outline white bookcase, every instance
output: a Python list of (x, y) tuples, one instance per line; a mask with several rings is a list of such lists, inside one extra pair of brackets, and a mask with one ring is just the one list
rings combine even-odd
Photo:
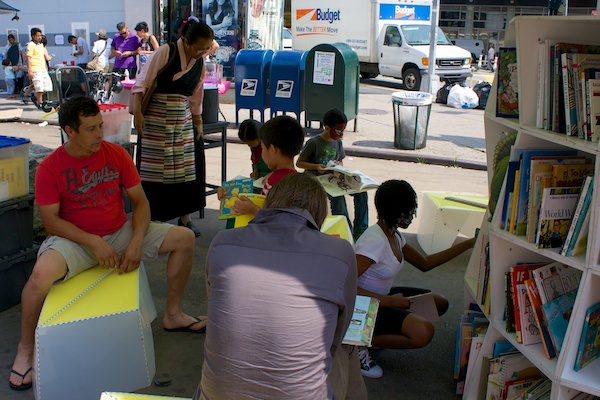
[[(600, 396), (600, 358), (576, 373), (573, 369), (586, 310), (593, 304), (600, 302), (600, 226), (598, 222), (600, 207), (600, 181), (595, 179), (592, 199), (590, 232), (586, 256), (566, 257), (559, 255), (557, 249), (539, 249), (521, 236), (514, 236), (499, 228), (499, 221), (502, 205), (500, 200), (491, 223), (484, 222), (483, 232), (489, 232), (490, 248), (490, 311), (488, 316), (490, 323), (480, 354), (491, 354), (494, 343), (500, 340), (508, 340), (552, 381), (552, 399), (567, 400), (582, 392)], [(551, 39), (563, 42), (600, 45), (600, 17), (523, 16), (514, 18), (508, 26), (504, 47), (517, 47), (518, 79), (518, 90), (520, 114), (519, 120), (495, 117), (496, 99), (496, 81), (493, 86), (485, 112), (486, 143), (489, 167), (491, 167), (495, 144), (507, 133), (518, 133), (515, 145), (519, 148), (558, 149), (571, 148), (595, 161), (595, 176), (600, 178), (600, 152), (598, 144), (535, 128), (536, 120), (538, 69), (538, 43)], [(504, 320), (505, 302), (505, 274), (516, 262), (535, 262), (552, 262), (557, 261), (584, 271), (562, 350), (558, 357), (548, 360), (541, 344), (525, 346), (516, 342), (515, 333), (506, 333)], [(479, 268), (479, 252), (474, 252), (465, 274), (465, 303), (475, 300)], [(480, 355), (473, 367), (473, 373), (466, 383), (463, 399), (478, 400), (478, 390), (486, 377), (481, 376), (482, 360)], [(493, 171), (488, 170), (490, 183)], [(474, 249), (481, 249), (481, 244), (477, 243)], [(500, 198), (505, 196), (503, 187)]]

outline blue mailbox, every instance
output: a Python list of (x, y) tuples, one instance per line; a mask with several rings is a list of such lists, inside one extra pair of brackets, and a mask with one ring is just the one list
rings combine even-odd
[(253, 110), (259, 110), (261, 114), (261, 122), (264, 122), (264, 110), (269, 107), (269, 81), (271, 62), (273, 55), (273, 50), (250, 50), (244, 49), (239, 52), (235, 60), (235, 89), (236, 111), (236, 126), (238, 125), (239, 119), (239, 109), (250, 109), (250, 118), (253, 118)]
[(305, 64), (307, 52), (295, 51), (276, 51), (272, 59), (270, 80), (271, 84), (270, 95), (270, 99), (271, 119), (279, 112), (292, 112), (296, 114), (296, 118), (300, 121), (300, 115), (304, 108), (304, 76)]

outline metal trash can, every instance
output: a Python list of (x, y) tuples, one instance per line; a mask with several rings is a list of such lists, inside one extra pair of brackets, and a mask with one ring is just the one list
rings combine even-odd
[(399, 92), (392, 93), (394, 121), (394, 129), (395, 133), (394, 140), (394, 147), (407, 150), (414, 150), (424, 148), (426, 144), (427, 131), (432, 101), (432, 95), (424, 92)]

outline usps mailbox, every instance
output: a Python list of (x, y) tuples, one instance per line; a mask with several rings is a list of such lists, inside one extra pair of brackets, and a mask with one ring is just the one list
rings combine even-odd
[(322, 123), (323, 116), (329, 110), (335, 108), (342, 110), (349, 120), (355, 119), (355, 131), (356, 129), (356, 117), (358, 113), (359, 78), (360, 71), (357, 53), (347, 43), (336, 43), (332, 44), (320, 44), (309, 50), (306, 58), (305, 75), (305, 125), (309, 126), (310, 121), (318, 121)]
[(273, 54), (273, 50), (250, 50), (244, 49), (239, 52), (235, 61), (235, 87), (236, 109), (236, 127), (239, 122), (239, 109), (250, 109), (250, 118), (253, 118), (253, 110), (259, 110), (261, 114), (261, 122), (264, 122), (264, 110), (269, 107), (269, 80), (271, 64)]
[(304, 108), (304, 82), (305, 64), (307, 52), (295, 51), (276, 51), (273, 56), (271, 67), (270, 83), (271, 81), (270, 100), (271, 119), (279, 112), (292, 112), (296, 114), (296, 118), (300, 121), (300, 115)]

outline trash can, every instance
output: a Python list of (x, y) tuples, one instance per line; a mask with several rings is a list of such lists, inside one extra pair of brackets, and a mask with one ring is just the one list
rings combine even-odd
[(394, 147), (401, 149), (414, 150), (423, 148), (426, 144), (427, 131), (432, 101), (432, 95), (424, 92), (399, 92), (392, 93), (395, 137), (394, 135)]

